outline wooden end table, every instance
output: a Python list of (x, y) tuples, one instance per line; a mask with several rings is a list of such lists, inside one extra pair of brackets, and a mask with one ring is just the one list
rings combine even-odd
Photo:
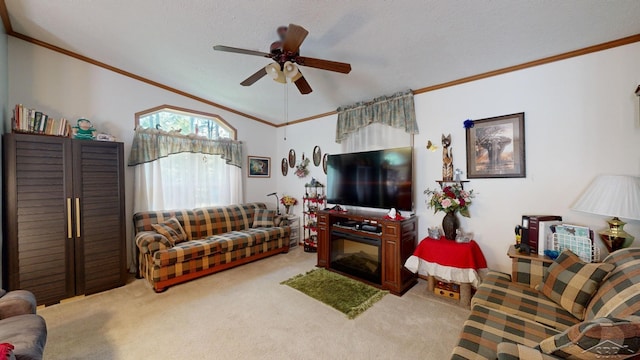
[[(473, 240), (467, 243), (460, 243), (441, 237), (441, 239), (435, 239), (428, 237), (422, 240), (414, 252), (413, 256), (418, 258), (424, 264), (423, 268), (427, 275), (428, 289), (432, 293), (434, 290), (437, 279), (448, 282), (452, 282), (460, 285), (460, 303), (465, 306), (469, 306), (471, 297), (471, 287), (477, 287), (481, 280), (479, 271), (486, 270), (487, 267), (485, 258), (477, 243)], [(418, 270), (417, 266), (414, 272)]]

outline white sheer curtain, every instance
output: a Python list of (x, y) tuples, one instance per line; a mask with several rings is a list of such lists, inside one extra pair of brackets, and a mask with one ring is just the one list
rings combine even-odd
[(134, 193), (134, 212), (153, 210), (164, 210), (233, 204), (243, 202), (242, 193), (242, 176), (240, 167), (229, 165), (218, 155), (207, 155), (200, 153), (183, 152), (171, 155), (135, 166)]
[(373, 123), (351, 133), (346, 139), (342, 140), (341, 146), (344, 153), (366, 151), (411, 146), (413, 145), (413, 134), (406, 133), (404, 129), (393, 128), (385, 124)]

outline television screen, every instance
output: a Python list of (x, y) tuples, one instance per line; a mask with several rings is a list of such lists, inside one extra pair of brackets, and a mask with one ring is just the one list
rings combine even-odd
[(386, 209), (396, 208), (398, 210), (413, 211), (412, 180), (412, 147), (398, 148), (363, 152), (329, 155), (327, 163), (327, 202), (333, 204)]

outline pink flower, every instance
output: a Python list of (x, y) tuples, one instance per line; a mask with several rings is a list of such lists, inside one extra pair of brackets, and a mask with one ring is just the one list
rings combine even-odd
[(447, 198), (444, 198), (441, 203), (442, 207), (446, 209), (446, 208), (450, 207), (452, 203), (451, 199)]

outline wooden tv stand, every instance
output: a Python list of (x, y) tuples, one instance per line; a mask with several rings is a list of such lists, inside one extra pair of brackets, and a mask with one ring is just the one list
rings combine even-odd
[[(398, 221), (385, 219), (384, 214), (361, 211), (355, 211), (343, 212), (327, 210), (320, 210), (317, 215), (318, 242), (317, 257), (317, 266), (325, 268), (362, 281), (379, 288), (387, 290), (396, 295), (401, 295), (417, 283), (417, 275), (404, 268), (405, 261), (412, 255), (416, 247), (417, 227), (417, 219), (414, 215)], [(370, 282), (355, 275), (331, 268), (331, 255), (332, 233), (334, 229), (344, 233), (351, 233), (379, 241), (381, 249), (381, 279), (380, 284)], [(347, 221), (353, 221), (359, 224), (371, 224), (379, 227), (380, 232), (370, 232), (355, 228), (351, 229), (338, 225)]]

